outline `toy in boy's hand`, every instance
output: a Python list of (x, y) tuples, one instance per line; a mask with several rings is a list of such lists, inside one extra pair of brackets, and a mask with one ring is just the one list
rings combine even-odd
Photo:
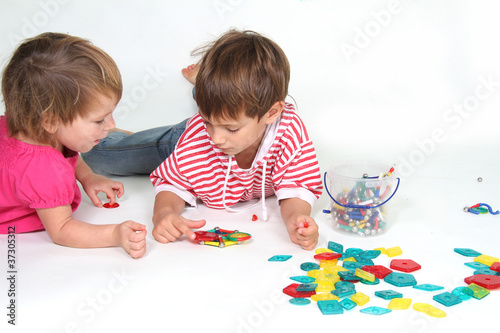
[(103, 206), (105, 208), (115, 208), (119, 207), (119, 204), (115, 202), (114, 204), (110, 204), (108, 201), (108, 203), (104, 203)]
[(238, 244), (251, 238), (251, 235), (247, 233), (241, 232), (237, 230), (226, 230), (215, 227), (214, 229), (206, 231), (195, 231), (196, 238), (194, 239), (202, 245), (209, 245), (213, 246), (222, 247)]

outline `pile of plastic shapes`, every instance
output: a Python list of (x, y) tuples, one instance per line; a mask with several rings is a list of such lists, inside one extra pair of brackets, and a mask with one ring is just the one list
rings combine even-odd
[[(460, 286), (449, 292), (443, 292), (444, 287), (432, 284), (418, 284), (414, 276), (410, 273), (421, 269), (421, 265), (410, 259), (391, 259), (390, 268), (380, 265), (375, 265), (373, 260), (382, 255), (392, 257), (401, 255), (402, 251), (399, 247), (364, 250), (357, 248), (349, 248), (344, 251), (343, 245), (330, 241), (327, 248), (316, 249), (314, 257), (316, 261), (302, 263), (299, 268), (306, 273), (303, 275), (290, 277), (294, 282), (283, 289), (284, 293), (291, 297), (290, 304), (306, 306), (315, 301), (319, 309), (324, 315), (335, 314), (342, 314), (359, 306), (361, 314), (381, 315), (389, 313), (395, 310), (405, 310), (410, 308), (412, 304), (414, 310), (436, 318), (442, 318), (446, 316), (445, 312), (437, 306), (443, 305), (447, 307), (454, 306), (472, 298), (480, 300), (487, 296), (492, 289), (500, 288), (500, 263), (498, 258), (485, 255), (470, 249), (455, 249), (455, 252), (471, 257), (475, 257), (474, 262), (465, 264), (475, 270), (474, 275), (463, 279), (469, 286)], [(373, 295), (388, 301), (387, 307), (375, 306), (363, 307), (370, 302), (370, 296), (356, 290), (356, 283), (373, 286), (380, 284), (382, 280), (393, 287), (399, 288), (410, 287), (432, 293), (436, 306), (425, 303), (414, 303), (412, 299), (403, 297), (403, 292), (390, 289), (380, 288)]]
[(215, 227), (216, 228), (206, 231), (196, 231), (195, 234), (196, 236), (195, 241), (202, 245), (208, 245), (223, 248), (231, 245), (240, 244), (244, 241), (251, 239), (251, 235), (247, 233), (241, 232), (237, 230), (226, 230)]

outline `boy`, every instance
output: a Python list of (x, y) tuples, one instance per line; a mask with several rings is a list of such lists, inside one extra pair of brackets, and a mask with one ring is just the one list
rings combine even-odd
[(229, 207), (239, 202), (276, 194), (281, 206), (281, 213), (291, 240), (306, 250), (314, 249), (318, 240), (318, 226), (310, 216), (312, 205), (321, 194), (322, 186), (318, 163), (313, 145), (301, 120), (295, 113), (293, 105), (285, 103), (290, 73), (288, 60), (279, 46), (269, 39), (251, 31), (230, 31), (202, 51), (203, 56), (199, 66), (188, 68), (192, 73), (183, 72), (187, 78), (191, 75), (195, 84), (195, 98), (200, 112), (189, 120), (175, 150), (150, 176), (156, 192), (153, 218), (155, 239), (163, 244), (172, 241), (185, 234), (194, 240), (195, 234), (190, 228), (201, 228), (205, 222), (187, 220), (181, 216), (185, 203), (196, 206), (196, 199), (201, 199), (207, 207), (234, 210)]

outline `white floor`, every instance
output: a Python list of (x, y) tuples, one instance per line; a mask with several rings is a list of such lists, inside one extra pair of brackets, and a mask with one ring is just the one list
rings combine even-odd
[[(179, 69), (196, 60), (188, 56), (191, 50), (231, 27), (257, 30), (276, 40), (288, 54), (292, 69), (290, 91), (314, 141), (323, 173), (334, 164), (352, 160), (396, 164), (402, 184), (391, 202), (390, 227), (384, 235), (362, 238), (336, 233), (331, 218), (321, 211), (331, 205), (326, 193), (318, 200), (312, 215), (320, 226), (320, 248), (332, 241), (351, 247), (366, 249), (400, 246), (404, 253), (396, 258), (413, 259), (423, 267), (413, 274), (419, 283), (442, 285), (447, 292), (465, 284), (463, 279), (474, 272), (463, 263), (473, 261), (454, 252), (454, 248), (469, 248), (499, 258), (500, 215), (475, 215), (463, 212), (463, 207), (485, 201), (500, 210), (500, 147), (499, 122), (500, 48), (495, 41), (500, 27), (496, 15), (499, 6), (493, 1), (439, 1), (361, 1), (355, 2), (308, 0), (257, 1), (121, 2), (49, 1), (6, 1), (0, 16), (0, 60), (3, 66), (20, 39), (47, 30), (68, 32), (88, 38), (111, 54), (120, 66), (125, 84), (124, 96), (114, 115), (119, 126), (133, 131), (182, 120), (196, 111), (189, 85), (182, 77)], [(356, 288), (370, 297), (369, 303), (338, 316), (322, 316), (315, 303), (302, 307), (291, 305), (281, 290), (292, 282), (291, 276), (302, 275), (299, 264), (313, 260), (314, 252), (304, 251), (290, 242), (273, 198), (268, 199), (269, 221), (251, 221), (252, 214), (260, 215), (260, 209), (237, 214), (203, 208), (185, 211), (186, 216), (207, 219), (207, 229), (217, 226), (249, 232), (254, 238), (245, 244), (222, 249), (195, 244), (185, 238), (169, 245), (158, 244), (149, 234), (147, 255), (134, 261), (120, 248), (85, 250), (54, 246), (45, 232), (16, 235), (17, 313), (16, 328), (7, 323), (8, 281), (0, 278), (0, 303), (4, 304), (0, 324), (1, 332), (125, 332), (169, 329), (178, 332), (237, 332), (312, 331), (328, 329), (383, 332), (427, 332), (485, 330), (496, 328), (500, 291), (495, 289), (484, 300), (470, 300), (449, 308), (432, 301), (433, 293), (419, 291), (410, 287), (398, 288), (383, 282), (376, 286), (357, 284)], [(152, 230), (153, 189), (147, 177), (120, 178), (127, 191), (116, 210), (96, 209), (85, 196), (76, 216), (91, 223), (115, 223), (130, 219), (146, 224)], [(437, 320), (410, 309), (379, 316), (364, 315), (358, 310), (371, 306), (387, 307), (388, 302), (373, 295), (375, 290), (396, 289), (415, 302), (429, 303), (444, 310), (448, 317)], [(0, 236), (0, 268), (7, 278), (7, 236)], [(288, 254), (294, 257), (285, 262), (267, 262), (275, 254)], [(392, 259), (381, 255), (374, 263), (388, 266)]]

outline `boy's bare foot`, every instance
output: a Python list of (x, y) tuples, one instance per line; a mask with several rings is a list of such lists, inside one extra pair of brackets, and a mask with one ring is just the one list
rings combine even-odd
[(199, 69), (199, 65), (197, 64), (192, 64), (187, 67), (182, 69), (182, 73), (185, 78), (194, 85), (195, 83), (196, 77), (198, 73)]
[(129, 135), (133, 134), (134, 132), (129, 131), (120, 129), (118, 128), (113, 128), (109, 130), (109, 133), (116, 132), (121, 132), (126, 134)]

